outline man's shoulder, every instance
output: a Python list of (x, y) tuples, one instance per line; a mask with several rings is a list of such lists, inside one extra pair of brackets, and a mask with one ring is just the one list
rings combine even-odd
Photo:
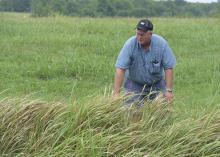
[(166, 44), (167, 42), (163, 37), (157, 34), (153, 34), (152, 37), (153, 42), (156, 42), (162, 44)]
[(131, 45), (131, 46), (137, 43), (137, 41), (136, 36), (133, 36), (129, 38), (125, 43), (126, 44)]

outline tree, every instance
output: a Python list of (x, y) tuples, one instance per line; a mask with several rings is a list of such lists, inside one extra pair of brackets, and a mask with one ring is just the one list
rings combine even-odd
[(35, 16), (47, 16), (51, 15), (52, 10), (50, 4), (49, 6), (50, 0), (32, 0), (31, 8), (32, 12), (32, 15)]
[(197, 3), (189, 3), (183, 0), (137, 0), (0, 0), (0, 11), (6, 11), (27, 12), (31, 11), (33, 16), (50, 16), (56, 14), (60, 14), (72, 16), (89, 16), (93, 17), (102, 16), (126, 16), (145, 17), (154, 16), (152, 17), (165, 16), (186, 16), (190, 17), (194, 16), (198, 17), (199, 16), (206, 16), (219, 17), (220, 13), (220, 0), (218, 0), (218, 3), (205, 4)]
[(65, 16), (66, 15), (78, 15), (79, 14), (80, 6), (79, 2), (76, 0), (66, 0), (64, 3), (65, 8), (63, 12)]
[(97, 13), (98, 11), (99, 15), (104, 16), (102, 15), (107, 16), (115, 16), (116, 11), (114, 7), (113, 8), (113, 4), (112, 1), (108, 0), (98, 0)]
[(0, 2), (1, 10), (4, 11), (8, 11), (23, 12), (29, 12), (30, 10), (30, 8), (31, 0), (1, 0)]

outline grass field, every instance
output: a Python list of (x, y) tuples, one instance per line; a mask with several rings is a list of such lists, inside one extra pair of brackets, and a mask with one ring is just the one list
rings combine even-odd
[[(132, 18), (80, 18), (62, 17), (32, 18), (29, 14), (6, 13), (0, 13), (0, 90), (1, 104), (24, 104), (26, 101), (5, 100), (5, 98), (14, 99), (15, 97), (22, 98), (27, 95), (32, 95), (28, 97), (32, 100), (38, 99), (53, 103), (58, 101), (68, 104), (75, 104), (77, 107), (92, 104), (102, 111), (98, 105), (103, 105), (103, 100), (98, 100), (107, 93), (108, 96), (111, 92), (114, 75), (114, 67), (115, 61), (120, 50), (126, 40), (135, 33), (134, 29), (138, 19)], [(205, 120), (212, 122), (216, 120), (216, 125), (220, 126), (218, 114), (213, 111), (215, 109), (217, 113), (220, 105), (220, 19), (204, 18), (181, 19), (177, 18), (152, 18), (154, 25), (154, 32), (162, 36), (168, 41), (176, 56), (178, 63), (175, 70), (175, 78), (174, 89), (175, 93), (174, 112), (175, 125), (169, 126), (167, 134), (153, 134), (152, 137), (160, 136), (154, 144), (149, 150), (152, 156), (169, 156), (177, 152), (181, 154), (179, 150), (187, 149), (183, 156), (207, 156), (217, 148), (220, 148), (220, 144), (219, 140), (214, 145), (210, 144), (210, 151), (206, 148), (208, 142), (204, 140), (202, 144), (194, 147), (195, 154), (190, 154), (189, 145), (182, 147), (172, 147), (174, 142), (178, 143), (177, 136), (183, 135), (191, 129), (199, 128), (198, 126), (201, 121), (205, 123), (202, 119), (191, 121), (194, 118), (209, 117)], [(109, 153), (101, 154), (107, 151), (105, 147), (109, 141), (109, 136), (114, 135), (113, 144), (108, 146), (108, 151), (114, 154), (132, 156), (141, 156), (141, 149), (132, 149), (129, 147), (128, 151), (122, 151), (125, 146), (121, 148), (119, 142), (118, 144), (116, 138), (126, 141), (128, 145), (130, 143), (124, 139), (132, 140), (133, 137), (129, 135), (123, 136), (119, 136), (119, 130), (112, 128), (104, 131), (94, 136), (94, 130), (92, 130), (91, 122), (97, 127), (101, 121), (95, 122), (95, 115), (85, 122), (90, 126), (85, 126), (87, 132), (81, 128), (83, 132), (78, 136), (68, 131), (76, 127), (70, 122), (77, 117), (83, 118), (86, 115), (94, 115), (98, 113), (92, 111), (87, 114), (87, 109), (80, 109), (81, 113), (73, 117), (67, 110), (61, 119), (53, 117), (61, 111), (55, 107), (52, 110), (58, 111), (48, 119), (52, 121), (51, 126), (51, 130), (44, 134), (48, 136), (40, 138), (35, 134), (28, 132), (28, 136), (33, 135), (24, 147), (31, 146), (22, 153), (39, 155), (56, 156), (71, 154), (71, 150), (76, 149), (69, 146), (72, 142), (69, 136), (75, 136), (76, 140), (81, 144), (73, 156), (88, 156), (92, 151), (92, 156), (105, 156)], [(13, 150), (9, 143), (3, 146), (3, 134), (6, 140), (8, 134), (4, 134), (6, 128), (11, 125), (2, 120), (1, 123), (5, 122), (0, 129), (1, 144), (0, 149), (2, 154), (21, 153), (25, 149), (14, 147), (18, 150)], [(63, 129), (56, 128), (54, 133), (55, 139), (49, 136), (49, 132), (54, 129), (52, 124), (63, 120), (64, 119), (68, 121)], [(41, 148), (39, 142), (45, 142), (47, 138), (52, 141), (54, 145), (50, 147), (43, 144)], [(155, 146), (156, 142), (162, 139), (170, 141), (170, 147), (165, 143), (160, 142), (161, 148)], [(2, 111), (0, 115), (2, 119), (6, 118), (3, 111), (8, 111), (14, 107), (9, 107)], [(175, 133), (176, 130), (180, 134), (170, 137), (177, 140), (167, 138), (168, 133)], [(48, 114), (50, 110), (45, 104), (46, 107), (42, 107), (44, 111), (39, 114)], [(148, 127), (140, 121), (140, 130), (143, 131)], [(137, 138), (147, 138), (149, 134), (138, 134)], [(186, 141), (197, 135), (193, 133), (186, 137)], [(35, 149), (33, 144), (35, 139), (39, 139), (35, 144), (39, 146)], [(109, 121), (116, 125), (115, 119), (110, 118)], [(17, 115), (16, 111), (12, 110), (10, 115)], [(87, 144), (84, 140), (80, 143), (80, 139), (88, 139)], [(186, 126), (182, 131), (179, 126), (181, 125)], [(18, 134), (21, 144), (25, 133), (21, 138)], [(14, 117), (15, 124), (20, 121)], [(39, 120), (37, 115), (34, 120), (35, 122)], [(29, 123), (23, 124), (27, 128)], [(162, 127), (159, 133), (163, 131), (164, 127)], [(93, 147), (87, 149), (86, 145)], [(93, 99), (98, 99), (96, 104)], [(34, 103), (27, 101), (29, 105)], [(143, 142), (138, 148), (144, 144), (148, 144)], [(217, 139), (219, 139), (220, 134), (218, 133)], [(173, 130), (172, 126), (177, 126)], [(63, 127), (64, 123), (59, 125)], [(207, 114), (211, 116), (203, 116)]]

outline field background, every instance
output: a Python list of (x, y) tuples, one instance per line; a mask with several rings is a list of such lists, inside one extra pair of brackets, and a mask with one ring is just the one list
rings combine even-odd
[(125, 156), (150, 157), (191, 156), (195, 157), (208, 156), (219, 157), (220, 151), (220, 143), (219, 139), (220, 133), (220, 63), (220, 19), (208, 18), (152, 18), (155, 30), (154, 32), (161, 35), (168, 41), (176, 56), (178, 63), (175, 70), (175, 81), (174, 85), (175, 99), (173, 106), (174, 112), (170, 112), (165, 103), (155, 102), (150, 106), (147, 102), (143, 110), (129, 109), (121, 107), (121, 101), (111, 101), (111, 94), (115, 70), (114, 65), (119, 52), (125, 41), (131, 36), (135, 34), (135, 25), (139, 19), (133, 18), (77, 18), (59, 16), (55, 17), (33, 18), (29, 14), (1, 13), (0, 18), (0, 136), (0, 155), (5, 156), (51, 156), (91, 156), (95, 157), (102, 156)]
[[(1, 98), (10, 97), (21, 97), (31, 94), (34, 99), (39, 99), (49, 101), (62, 101), (70, 103), (74, 101), (89, 101), (91, 97), (102, 95), (106, 92), (111, 93), (114, 76), (114, 66), (117, 56), (125, 41), (131, 36), (135, 34), (135, 25), (139, 19), (133, 18), (76, 18), (57, 16), (59, 17), (33, 18), (28, 14), (6, 13), (0, 13), (0, 84)], [(161, 35), (168, 41), (176, 56), (178, 63), (175, 70), (175, 81), (174, 86), (175, 98), (174, 109), (180, 111), (185, 115), (195, 116), (214, 106), (220, 106), (220, 47), (220, 20), (212, 18), (152, 18), (154, 25), (154, 33)]]

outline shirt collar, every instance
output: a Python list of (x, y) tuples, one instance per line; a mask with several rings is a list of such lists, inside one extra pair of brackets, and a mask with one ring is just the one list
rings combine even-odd
[[(149, 53), (152, 49), (152, 38), (151, 36), (150, 45), (147, 51), (148, 52), (149, 50)], [(141, 44), (137, 41), (139, 48), (142, 48)]]

